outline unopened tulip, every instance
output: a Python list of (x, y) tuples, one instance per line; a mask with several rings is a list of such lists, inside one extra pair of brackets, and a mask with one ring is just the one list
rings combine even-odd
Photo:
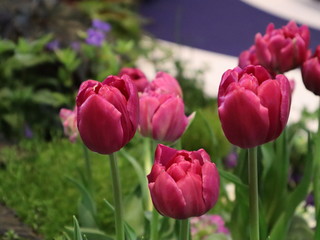
[(309, 48), (310, 34), (308, 27), (304, 25), (298, 27), (294, 21), (290, 21), (286, 26), (284, 26), (280, 29), (276, 29), (272, 23), (268, 25), (265, 35), (262, 35), (259, 33), (256, 34), (255, 39), (256, 55), (258, 59), (260, 64), (267, 68), (270, 72), (283, 73), (290, 70), (300, 66), (307, 58), (309, 53), (308, 46)]
[(136, 68), (131, 68), (125, 67), (127, 68), (122, 68), (120, 71), (119, 76), (126, 75), (128, 75), (134, 83), (137, 88), (138, 92), (143, 92), (146, 87), (147, 87), (149, 83), (145, 75), (140, 69)]
[(146, 90), (149, 91), (153, 91), (162, 94), (173, 94), (178, 96), (181, 97), (183, 96), (182, 90), (177, 80), (169, 74), (164, 72), (158, 72), (156, 75), (155, 79), (152, 81)]
[(285, 127), (289, 116), (291, 100), (291, 90), (289, 80), (283, 75), (279, 74), (273, 79), (266, 69), (259, 65), (250, 65), (243, 69), (238, 67), (232, 70), (228, 70), (223, 74), (218, 93), (218, 110), (222, 128), (227, 139), (233, 144), (243, 148), (251, 148), (276, 139), (281, 133)]
[(156, 150), (154, 163), (151, 172), (148, 176), (149, 188), (154, 206), (162, 215), (177, 219), (185, 219), (194, 216), (201, 216), (212, 208), (217, 201), (219, 193), (219, 185), (220, 181), (218, 172), (215, 164), (211, 162), (208, 154), (202, 149), (195, 151), (176, 150), (159, 144)]
[(316, 50), (314, 54), (311, 58), (304, 62), (301, 69), (303, 81), (306, 88), (312, 92), (316, 95), (320, 96), (320, 45), (319, 45)]
[(128, 75), (123, 75), (121, 78), (116, 76), (110, 76), (103, 81), (102, 83), (94, 80), (88, 80), (82, 83), (79, 90), (76, 101), (77, 105), (77, 124), (81, 138), (85, 144), (90, 150), (103, 154), (110, 154), (119, 150), (131, 140), (136, 131), (139, 113), (139, 102), (136, 88), (130, 79)]
[(61, 121), (63, 125), (64, 130), (64, 134), (70, 138), (68, 139), (72, 142), (75, 142), (77, 138), (78, 134), (77, 123), (77, 108), (75, 107), (76, 108), (72, 110), (63, 108), (61, 109), (59, 114)]
[(142, 135), (146, 137), (150, 137), (156, 140), (163, 141), (173, 142), (180, 138), (184, 132), (192, 116), (188, 118), (184, 112), (184, 105), (183, 101), (180, 97), (173, 94), (159, 94), (155, 92), (151, 91), (149, 92), (144, 92), (140, 97), (140, 111), (139, 126), (139, 130)]

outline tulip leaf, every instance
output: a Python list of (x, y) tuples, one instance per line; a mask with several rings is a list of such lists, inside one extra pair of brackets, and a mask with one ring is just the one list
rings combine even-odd
[(74, 240), (83, 240), (79, 225), (77, 220), (75, 216), (73, 216), (74, 224)]
[[(74, 240), (78, 240), (82, 239), (83, 240), (87, 239), (92, 240), (114, 240), (112, 237), (107, 235), (103, 232), (97, 229), (93, 228), (80, 228), (78, 222), (76, 222), (77, 224), (78, 225), (73, 228), (71, 227), (67, 227), (65, 228), (67, 233), (69, 234), (73, 234), (75, 236), (74, 239)], [(75, 220), (74, 221), (77, 219), (74, 217)]]
[(242, 182), (240, 178), (239, 177), (235, 175), (230, 172), (224, 170), (220, 168), (218, 168), (218, 173), (219, 171), (220, 176), (229, 181), (233, 183), (238, 187), (239, 187), (239, 190), (244, 192), (245, 195), (248, 191), (248, 186)]
[(96, 215), (96, 206), (94, 201), (90, 193), (86, 188), (86, 187), (74, 179), (73, 179), (69, 177), (67, 179), (71, 182), (77, 187), (81, 194), (81, 199), (79, 205), (79, 210), (78, 212), (81, 224), (86, 227), (96, 227), (95, 217)]
[(309, 135), (308, 144), (308, 153), (306, 159), (306, 164), (302, 179), (296, 188), (288, 195), (285, 207), (284, 208), (271, 231), (270, 240), (284, 239), (289, 227), (289, 223), (293, 216), (296, 208), (306, 197), (308, 193), (308, 189), (313, 176), (312, 174), (313, 168), (312, 146), (311, 141)]
[(146, 207), (148, 203), (149, 195), (148, 191), (147, 180), (146, 175), (144, 171), (136, 159), (125, 151), (126, 150), (122, 149), (119, 151), (122, 156), (126, 158), (133, 167), (137, 175), (141, 189), (143, 200), (144, 207)]

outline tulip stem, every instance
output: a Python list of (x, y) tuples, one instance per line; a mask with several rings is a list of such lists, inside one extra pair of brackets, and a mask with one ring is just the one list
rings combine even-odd
[(257, 152), (257, 148), (256, 147), (248, 149), (249, 175), (249, 201), (250, 229), (250, 240), (259, 240), (259, 216), (258, 195), (258, 183)]
[(112, 179), (113, 193), (114, 200), (115, 214), (115, 222), (116, 236), (116, 240), (125, 240), (124, 231), (123, 210), (122, 200), (121, 193), (121, 187), (120, 180), (119, 171), (117, 163), (116, 153), (109, 154), (110, 158), (110, 167)]
[(180, 220), (180, 229), (179, 240), (188, 240), (189, 238), (189, 219), (183, 219), (185, 220)]
[(313, 192), (314, 196), (316, 224), (315, 233), (314, 239), (319, 239), (320, 237), (320, 202), (319, 204), (320, 198), (320, 186), (319, 182), (320, 176), (320, 149), (319, 151), (320, 145), (320, 105), (319, 103), (318, 114), (318, 130), (315, 137), (315, 143), (314, 150), (313, 154), (314, 154), (313, 158), (314, 162), (314, 167), (313, 188)]
[(85, 166), (86, 170), (87, 186), (90, 191), (93, 189), (91, 189), (92, 187), (92, 179), (91, 162), (90, 160), (88, 148), (83, 144), (84, 154)]
[[(157, 211), (153, 205), (152, 212), (152, 214), (150, 230), (150, 239), (153, 240), (158, 240), (159, 236), (159, 217), (160, 217), (158, 212)], [(149, 161), (152, 166), (153, 161), (153, 157), (155, 153), (156, 145), (157, 147), (157, 142), (154, 140), (150, 139), (150, 150), (151, 152)], [(150, 168), (151, 171), (151, 166)]]

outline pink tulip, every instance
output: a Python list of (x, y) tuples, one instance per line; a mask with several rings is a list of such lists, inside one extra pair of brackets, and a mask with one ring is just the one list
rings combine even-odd
[(272, 23), (267, 26), (266, 32), (263, 36), (259, 33), (256, 34), (255, 39), (256, 54), (260, 64), (267, 68), (270, 72), (283, 73), (290, 70), (300, 66), (307, 58), (309, 53), (308, 49), (310, 38), (310, 33), (308, 27), (304, 25), (298, 27), (294, 21), (290, 21), (286, 26), (284, 26), (280, 29), (275, 29)]
[(202, 215), (211, 209), (217, 201), (219, 193), (219, 189), (220, 181), (218, 172), (215, 164), (211, 162), (208, 154), (202, 149), (194, 151), (177, 150), (158, 144), (155, 154), (155, 161), (150, 174), (148, 176), (149, 188), (154, 206), (162, 215), (177, 219), (185, 219), (194, 216), (198, 216)]
[(80, 135), (84, 143), (91, 150), (103, 154), (110, 154), (119, 150), (132, 139), (136, 131), (139, 113), (139, 106), (137, 90), (133, 83), (127, 75), (123, 75), (121, 78), (116, 76), (110, 76), (103, 81), (102, 83), (94, 80), (88, 80), (82, 83), (79, 90), (76, 101), (78, 109), (77, 112), (77, 123)]
[(163, 141), (173, 142), (180, 138), (184, 132), (189, 122), (193, 115), (192, 114), (189, 118), (185, 116), (184, 109), (184, 105), (183, 100), (179, 97), (172, 94), (159, 94), (155, 92), (151, 91), (149, 92), (144, 92), (140, 97), (140, 113), (139, 130), (142, 135), (146, 137), (150, 137), (156, 140)]
[(125, 75), (125, 74), (129, 76), (134, 83), (137, 88), (138, 92), (143, 92), (146, 87), (147, 87), (149, 83), (145, 75), (140, 69), (136, 68), (122, 68), (120, 71), (119, 76)]
[(291, 90), (289, 80), (283, 75), (279, 74), (273, 79), (266, 69), (259, 65), (250, 65), (243, 69), (238, 67), (232, 70), (226, 71), (222, 77), (218, 94), (218, 111), (223, 130), (227, 139), (233, 144), (243, 148), (251, 148), (276, 139), (281, 133), (285, 127), (289, 116), (291, 101)]
[(256, 54), (255, 46), (254, 45), (250, 47), (249, 50), (246, 50), (242, 52), (239, 56), (239, 67), (242, 68), (243, 68), (249, 65), (258, 65), (259, 63)]
[(301, 69), (303, 81), (306, 88), (312, 92), (316, 95), (320, 96), (320, 45), (319, 45), (316, 50), (313, 56), (304, 62)]
[(146, 91), (154, 91), (161, 94), (173, 94), (178, 96), (181, 97), (183, 96), (182, 90), (177, 80), (173, 77), (167, 73), (163, 72), (158, 72), (155, 78), (146, 89)]
[(76, 107), (72, 110), (66, 109), (64, 108), (60, 109), (60, 113), (59, 114), (61, 121), (63, 125), (64, 130), (64, 134), (70, 138), (68, 139), (72, 142), (75, 142), (77, 138), (78, 134), (77, 125), (77, 119), (76, 117), (77, 113), (77, 109)]

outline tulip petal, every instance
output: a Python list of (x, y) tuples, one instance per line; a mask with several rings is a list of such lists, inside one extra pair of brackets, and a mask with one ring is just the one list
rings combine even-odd
[(161, 105), (154, 115), (152, 120), (153, 130), (153, 138), (159, 140), (173, 142), (177, 140), (183, 133), (188, 123), (188, 119), (185, 115), (184, 110), (184, 105), (182, 100), (179, 96), (170, 98)]
[(146, 95), (147, 96), (141, 96), (140, 99), (140, 112), (139, 117), (139, 130), (141, 134), (142, 135), (146, 137), (151, 137), (152, 135), (152, 118), (155, 112), (158, 108), (160, 103), (159, 104), (159, 100), (155, 97)]
[(91, 95), (78, 109), (78, 128), (82, 139), (88, 148), (93, 151), (97, 152), (101, 154), (109, 154), (119, 150), (123, 145), (123, 130), (121, 124), (121, 113), (111, 104), (102, 97), (98, 95)]
[(218, 108), (220, 118), (225, 135), (229, 141), (233, 144), (243, 148), (250, 148), (264, 143), (268, 133), (269, 124), (268, 109), (261, 105), (260, 100), (253, 92), (244, 89), (239, 87), (231, 93), (225, 96), (223, 103)]
[(186, 203), (186, 207), (183, 212), (184, 214), (181, 218), (181, 219), (186, 218), (193, 216), (199, 216), (203, 214), (208, 210), (205, 205), (203, 197), (202, 184), (202, 180), (200, 176), (200, 175), (188, 172), (186, 176), (184, 178), (177, 182), (178, 187), (181, 191)]
[(205, 162), (203, 166), (202, 167), (202, 178), (203, 186), (202, 184), (203, 192), (203, 198), (207, 209), (209, 209), (217, 202), (219, 194), (220, 184), (220, 179), (218, 171), (214, 163), (209, 162)]
[(280, 82), (273, 80), (267, 80), (261, 84), (258, 90), (258, 95), (260, 98), (261, 104), (268, 109), (270, 123), (268, 136), (266, 138), (267, 142), (268, 141), (272, 140), (279, 136), (282, 130), (282, 124), (278, 121), (280, 121), (280, 117), (281, 95), (279, 83)]
[(158, 163), (164, 166), (167, 166), (168, 162), (172, 160), (173, 157), (177, 154), (177, 150), (166, 146), (162, 144), (158, 144), (158, 145), (155, 152), (155, 163)]
[(171, 176), (169, 176), (166, 172), (162, 172), (158, 177), (154, 183), (149, 183), (149, 188), (153, 202), (155, 207), (162, 215), (169, 216), (173, 218), (180, 219), (185, 218), (186, 202), (183, 197), (182, 192), (178, 187), (176, 183)]

